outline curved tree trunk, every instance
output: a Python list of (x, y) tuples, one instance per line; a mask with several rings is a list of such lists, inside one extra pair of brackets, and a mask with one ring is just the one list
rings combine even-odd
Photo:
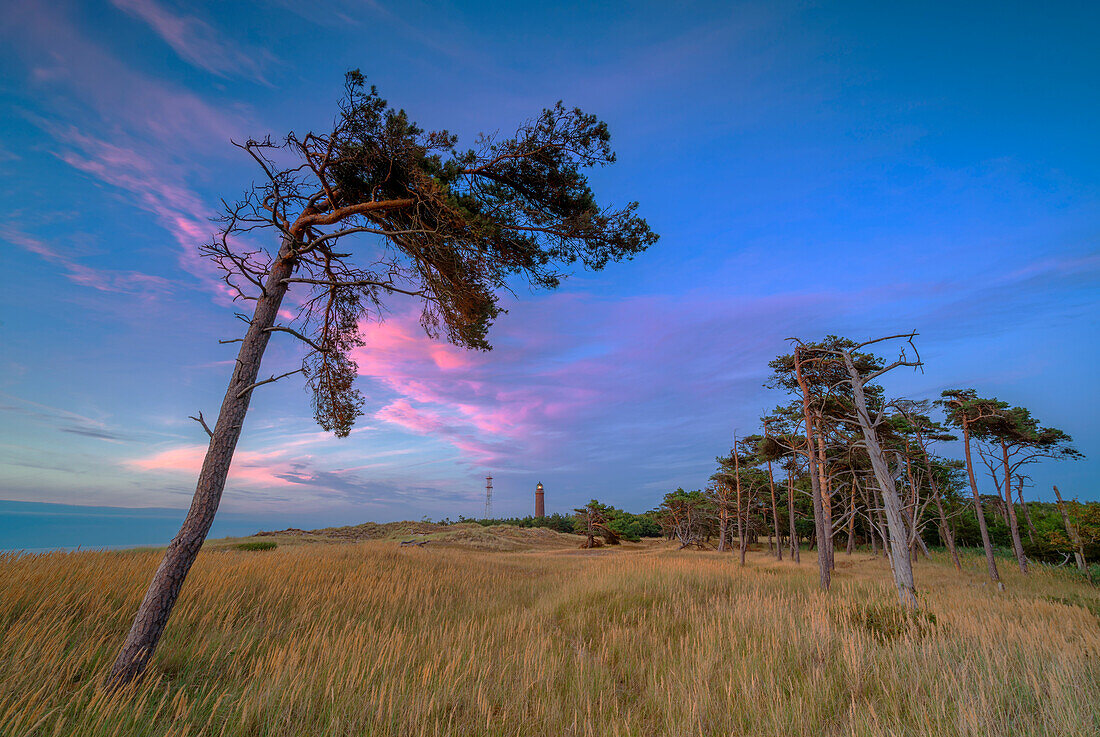
[(969, 430), (969, 426), (965, 418), (961, 422), (963, 431), (964, 447), (964, 453), (969, 481), (975, 505), (976, 515), (986, 556), (988, 573), (992, 582), (997, 584), (998, 588), (1004, 589), (1003, 583), (1001, 583), (982, 505), (973, 470)]
[(908, 608), (915, 609), (918, 605), (902, 507), (894, 480), (889, 471), (877, 437), (877, 433), (869, 418), (862, 381), (849, 355), (844, 354), (844, 361), (850, 376), (857, 417), (875, 476), (882, 493), (889, 537), (889, 555), (900, 600)]
[(294, 265), (289, 243), (285, 240), (265, 282), (265, 294), (257, 302), (254, 314), (242, 343), (231, 379), (208, 447), (191, 506), (181, 528), (169, 545), (135, 617), (128, 635), (107, 678), (106, 687), (115, 688), (126, 684), (142, 673), (151, 657), (167, 623), (184, 581), (198, 554), (210, 528), (217, 510), (263, 356), (288, 285), (283, 281), (293, 273)]

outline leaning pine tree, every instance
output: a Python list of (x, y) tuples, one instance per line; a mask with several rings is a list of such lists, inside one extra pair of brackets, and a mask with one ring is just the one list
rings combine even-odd
[[(301, 373), (312, 390), (316, 420), (324, 429), (346, 438), (364, 403), (353, 382), (358, 370), (349, 352), (363, 344), (358, 329), (362, 320), (378, 316), (390, 298), (408, 297), (420, 301), (422, 327), (433, 337), (444, 335), (458, 346), (488, 351), (487, 330), (501, 311), (497, 295), (519, 279), (535, 287), (556, 288), (569, 263), (596, 269), (641, 252), (658, 240), (632, 204), (618, 210), (598, 207), (583, 170), (614, 162), (606, 125), (595, 117), (558, 104), (524, 125), (508, 140), (482, 136), (478, 150), (460, 152), (449, 132), (425, 132), (384, 101), (357, 70), (347, 74), (345, 92), (331, 132), (240, 144), (259, 166), (264, 178), (241, 201), (227, 207), (216, 239), (202, 250), (219, 265), (235, 297), (255, 304), (217, 420), (211, 430), (200, 415), (196, 418), (211, 437), (191, 507), (181, 528), (168, 547), (106, 682), (114, 689), (144, 672), (215, 516), (254, 389), (294, 373)], [(300, 369), (259, 380), (261, 359), (273, 332), (302, 339), (309, 348)], [(259, 230), (271, 231), (279, 244), (275, 254), (243, 245)], [(283, 300), (292, 287), (297, 317), (293, 324), (278, 324)]]
[[(899, 597), (903, 605), (914, 610), (918, 605), (909, 550), (908, 535), (903, 515), (903, 505), (895, 483), (895, 475), (889, 468), (879, 435), (887, 405), (879, 396), (879, 388), (873, 384), (874, 380), (898, 367), (921, 367), (922, 363), (913, 341), (917, 332), (869, 340), (859, 344), (831, 335), (823, 343), (797, 346), (815, 362), (840, 367), (848, 376), (832, 386), (831, 391), (840, 391), (844, 384), (847, 389), (844, 404), (850, 406), (845, 422), (859, 428), (862, 438), (862, 445), (869, 458), (877, 485), (882, 496), (885, 515), (888, 553)], [(864, 347), (904, 338), (915, 354), (909, 358), (903, 348), (898, 359), (886, 366), (875, 355), (861, 352)], [(877, 412), (868, 399), (878, 400)]]

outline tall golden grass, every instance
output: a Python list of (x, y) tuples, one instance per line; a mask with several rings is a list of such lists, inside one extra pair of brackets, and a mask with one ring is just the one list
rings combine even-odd
[(206, 551), (193, 569), (147, 678), (126, 692), (109, 697), (98, 689), (160, 556), (156, 551), (0, 555), (0, 731), (6, 735), (568, 735), (1095, 735), (1100, 733), (1100, 601), (1097, 591), (1055, 571), (1037, 571), (1028, 578), (1008, 572), (1005, 593), (983, 586), (978, 561), (961, 577), (941, 561), (917, 563), (924, 613), (914, 620), (900, 613), (883, 561), (841, 555), (832, 593), (819, 592), (813, 564), (776, 563), (760, 552), (741, 570), (731, 555), (680, 553), (654, 546), (634, 550), (487, 552), (440, 548), (399, 549), (394, 541), (284, 547), (269, 552)]

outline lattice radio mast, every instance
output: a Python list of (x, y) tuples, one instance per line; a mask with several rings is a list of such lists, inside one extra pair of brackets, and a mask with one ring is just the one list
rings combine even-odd
[(486, 478), (486, 493), (485, 500), (484, 519), (492, 519), (492, 505), (493, 483), (492, 485), (493, 477), (488, 475)]

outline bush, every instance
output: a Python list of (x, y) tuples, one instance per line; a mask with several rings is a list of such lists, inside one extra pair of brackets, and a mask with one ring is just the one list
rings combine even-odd
[(251, 541), (236, 545), (236, 549), (247, 551), (262, 551), (275, 549), (277, 547), (277, 543), (273, 541)]

